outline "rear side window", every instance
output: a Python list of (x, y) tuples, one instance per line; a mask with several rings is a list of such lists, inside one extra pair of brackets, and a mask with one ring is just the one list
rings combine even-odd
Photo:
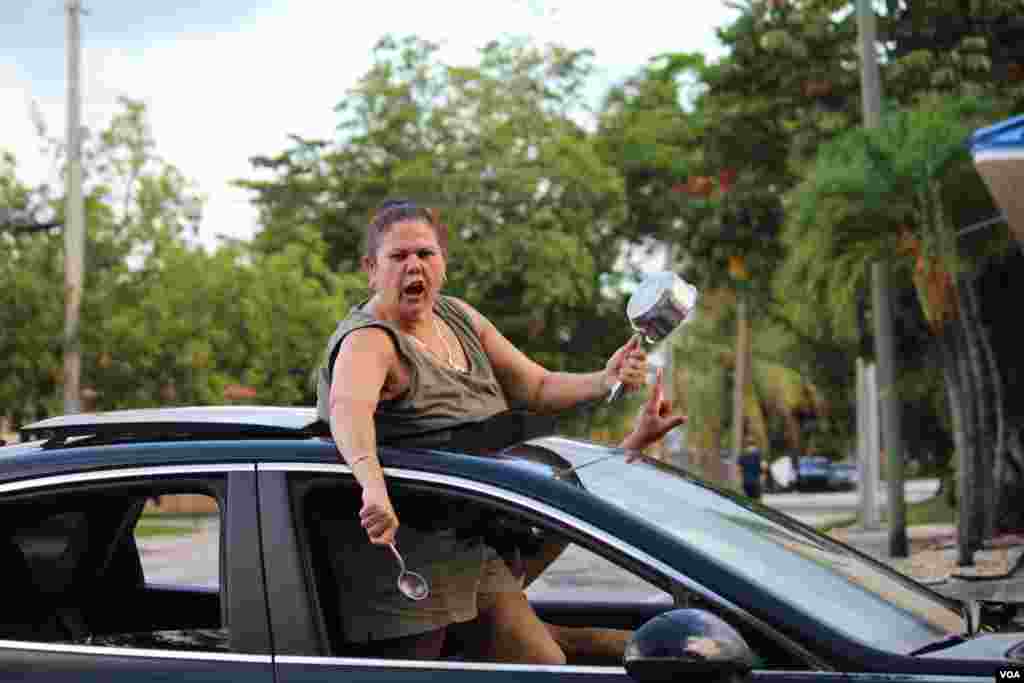
[(161, 481), (155, 483), (92, 485), (75, 490), (25, 493), (0, 504), (0, 563), (4, 576), (4, 607), (0, 612), (0, 639), (157, 650), (230, 651), (230, 632), (221, 608), (221, 509), (214, 491), (218, 483)]

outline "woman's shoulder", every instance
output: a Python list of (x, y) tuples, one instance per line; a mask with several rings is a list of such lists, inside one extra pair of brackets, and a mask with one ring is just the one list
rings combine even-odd
[(397, 327), (391, 322), (377, 318), (361, 307), (357, 306), (352, 308), (348, 315), (339, 322), (327, 345), (328, 354), (332, 356), (338, 353), (343, 344), (348, 348), (369, 344), (391, 347), (391, 339), (398, 343), (399, 336)]
[(366, 307), (366, 302), (352, 307), (346, 316), (340, 320), (336, 328), (335, 336), (344, 336), (354, 331), (365, 329), (392, 329), (397, 330), (397, 326), (390, 321), (376, 317), (373, 312)]
[(482, 314), (471, 305), (463, 300), (457, 297), (445, 295), (439, 299), (439, 307), (444, 311), (462, 318), (468, 322), (478, 334), (486, 320)]

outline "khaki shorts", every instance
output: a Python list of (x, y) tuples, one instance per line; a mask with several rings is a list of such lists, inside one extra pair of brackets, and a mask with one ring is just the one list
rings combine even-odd
[(358, 521), (323, 520), (321, 532), (327, 545), (334, 578), (338, 582), (343, 639), (354, 644), (424, 633), (473, 619), (490, 604), (488, 596), (505, 591), (522, 591), (522, 585), (495, 551), (477, 538), (459, 540), (453, 530), (422, 532), (405, 525), (400, 527), (395, 542), (409, 570), (422, 574), (430, 584), (430, 596), (419, 603), (403, 596), (396, 587), (399, 570), (396, 560), (387, 547), (371, 545)]

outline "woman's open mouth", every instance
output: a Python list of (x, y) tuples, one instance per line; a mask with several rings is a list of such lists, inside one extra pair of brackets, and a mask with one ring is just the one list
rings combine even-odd
[(424, 282), (420, 281), (415, 281), (405, 286), (402, 291), (403, 295), (407, 298), (418, 298), (426, 293), (426, 287)]

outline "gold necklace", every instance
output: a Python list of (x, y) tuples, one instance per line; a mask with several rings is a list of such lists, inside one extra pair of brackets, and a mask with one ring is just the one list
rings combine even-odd
[[(432, 314), (431, 316), (436, 335), (439, 337), (445, 349), (447, 356), (447, 364), (453, 369), (459, 372), (466, 372), (467, 370), (458, 366), (455, 362), (452, 349), (442, 332), (436, 316)], [(427, 344), (411, 333), (409, 336), (425, 350), (435, 357), (439, 357)]]
[(453, 369), (462, 370), (455, 364), (452, 350), (442, 332), (436, 316), (432, 315), (432, 319), (436, 333), (440, 338), (446, 350), (448, 363)]

